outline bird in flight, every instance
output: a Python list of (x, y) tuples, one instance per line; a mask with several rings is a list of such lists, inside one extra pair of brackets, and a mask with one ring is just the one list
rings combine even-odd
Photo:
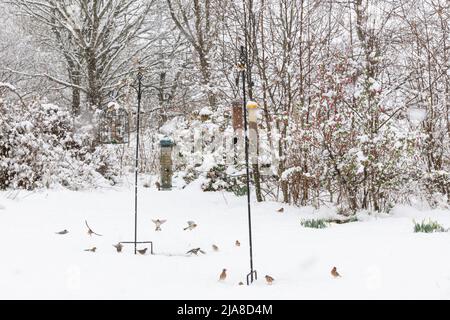
[(85, 220), (85, 223), (88, 229), (88, 231), (87, 232), (89, 236), (92, 236), (92, 234), (99, 236), (103, 236), (102, 235), (95, 232), (89, 227), (87, 220)]

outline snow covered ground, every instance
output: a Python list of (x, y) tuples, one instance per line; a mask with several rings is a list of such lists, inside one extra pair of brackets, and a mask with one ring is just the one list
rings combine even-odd
[[(139, 240), (154, 240), (156, 255), (134, 256), (130, 244), (119, 254), (112, 245), (120, 241), (132, 240), (134, 227), (133, 190), (132, 186), (80, 192), (61, 190), (47, 190), (35, 192), (0, 192), (0, 237), (2, 245), (0, 263), (0, 299), (312, 299), (450, 299), (450, 233), (421, 234), (413, 232), (412, 219), (434, 218), (447, 228), (450, 224), (450, 212), (441, 210), (422, 211), (409, 207), (396, 207), (392, 216), (362, 216), (364, 221), (332, 226), (325, 229), (308, 229), (300, 226), (300, 219), (330, 215), (331, 209), (322, 209), (315, 213), (311, 208), (285, 207), (284, 213), (276, 212), (280, 205), (276, 203), (253, 204), (254, 250), (254, 263), (260, 278), (250, 287), (237, 285), (249, 271), (246, 197), (236, 197), (229, 193), (202, 193), (197, 182), (183, 189), (164, 192), (146, 188), (140, 188)], [(206, 255), (186, 256), (186, 251), (199, 246), (206, 251)], [(155, 232), (151, 219), (167, 219), (160, 232)], [(187, 220), (194, 220), (199, 226), (191, 231), (183, 231)], [(86, 232), (85, 218), (94, 231), (104, 235), (89, 237)], [(222, 283), (217, 280), (223, 267), (228, 269), (228, 278)], [(330, 271), (335, 265), (343, 277), (337, 279), (331, 278)], [(272, 286), (268, 286), (263, 279), (267, 273), (276, 279)], [(94, 253), (83, 251), (95, 245), (99, 249)], [(70, 231), (65, 235), (54, 234), (64, 228)], [(216, 253), (210, 248), (215, 243), (220, 249)], [(235, 246), (236, 239), (242, 243), (240, 247)]]

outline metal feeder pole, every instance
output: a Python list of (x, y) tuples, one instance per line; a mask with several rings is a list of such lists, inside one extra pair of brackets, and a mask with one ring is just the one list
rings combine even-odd
[(143, 76), (142, 71), (139, 67), (139, 69), (137, 77), (138, 81), (138, 107), (137, 111), (136, 136), (136, 144), (135, 167), (135, 224), (134, 247), (134, 253), (137, 254), (137, 234), (138, 212), (138, 171), (139, 151), (140, 129), (140, 110), (141, 106), (142, 88), (141, 89), (142, 84), (142, 80)]
[(247, 200), (248, 217), (249, 235), (250, 262), (250, 272), (247, 276), (247, 286), (255, 280), (257, 280), (257, 272), (253, 268), (253, 257), (252, 238), (251, 215), (251, 209), (250, 186), (249, 159), (249, 139), (248, 132), (247, 109), (246, 86), (246, 77), (245, 73), (247, 67), (246, 54), (244, 46), (241, 46), (241, 52), (240, 61), (242, 69), (242, 79), (243, 87), (242, 85), (243, 95), (244, 121), (245, 143), (245, 151), (246, 173)]

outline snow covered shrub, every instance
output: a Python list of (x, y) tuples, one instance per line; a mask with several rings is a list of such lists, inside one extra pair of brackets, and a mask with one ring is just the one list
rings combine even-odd
[(433, 220), (426, 221), (424, 220), (420, 223), (415, 222), (417, 221), (413, 221), (414, 225), (414, 232), (416, 233), (421, 232), (425, 233), (442, 232), (446, 232), (447, 230), (441, 225), (436, 221), (431, 221)]
[(245, 181), (245, 177), (241, 175), (235, 176), (227, 174), (226, 167), (223, 165), (218, 165), (210, 169), (206, 176), (207, 180), (202, 185), (202, 191), (217, 191), (224, 190), (229, 192), (233, 192), (236, 196), (243, 196), (247, 194), (247, 189)]
[(35, 101), (23, 107), (12, 104), (0, 104), (0, 189), (13, 188), (33, 189), (41, 187), (49, 187), (53, 185), (61, 185), (73, 189), (78, 189), (101, 182), (104, 178), (113, 179), (117, 174), (113, 164), (115, 160), (111, 158), (111, 153), (101, 147), (94, 146), (92, 133), (83, 129), (76, 130), (71, 116), (69, 112), (53, 104), (46, 104)]
[(208, 120), (200, 122), (199, 118), (189, 119), (178, 117), (174, 118), (169, 121), (160, 129), (161, 137), (165, 135), (169, 136), (174, 140), (176, 144), (173, 151), (173, 157), (174, 171), (178, 172), (179, 176), (182, 176), (185, 182), (189, 183), (200, 177), (203, 177), (202, 190), (207, 191), (219, 191), (223, 190), (235, 193), (238, 196), (246, 194), (246, 189), (245, 178), (242, 171), (243, 167), (242, 163), (231, 164), (229, 150), (227, 150), (227, 143), (231, 143), (231, 136), (232, 132), (230, 120), (226, 120), (221, 111), (217, 111), (214, 113), (208, 113)]
[(327, 227), (327, 224), (325, 220), (321, 219), (306, 219), (301, 221), (301, 225), (304, 227), (309, 228), (322, 229)]
[(390, 115), (393, 111), (387, 112), (388, 107), (383, 100), (383, 88), (377, 81), (361, 70), (355, 62), (344, 56), (338, 56), (332, 64), (319, 66), (320, 71), (316, 80), (318, 90), (312, 95), (311, 104), (299, 107), (299, 125), (291, 128), (292, 147), (289, 153), (289, 165), (283, 176), (290, 188), (293, 203), (305, 205), (309, 202), (317, 207), (321, 201), (329, 201), (347, 208), (352, 214), (361, 209), (372, 209), (376, 211), (388, 211), (397, 197), (397, 193), (408, 180), (412, 161), (410, 155), (413, 148), (414, 138), (399, 124), (392, 122)]

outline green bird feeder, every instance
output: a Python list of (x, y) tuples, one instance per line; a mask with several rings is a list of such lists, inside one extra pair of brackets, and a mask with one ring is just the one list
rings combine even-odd
[(172, 154), (174, 143), (170, 138), (164, 137), (160, 142), (161, 151), (160, 154), (160, 159), (161, 181), (161, 190), (172, 190), (172, 176), (173, 172), (172, 167), (173, 162), (172, 159)]

